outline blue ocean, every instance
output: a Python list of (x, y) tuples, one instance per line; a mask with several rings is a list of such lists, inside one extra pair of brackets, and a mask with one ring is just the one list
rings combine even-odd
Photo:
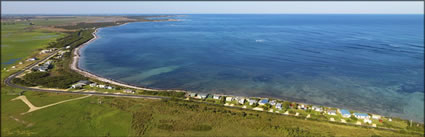
[(423, 15), (349, 15), (340, 14), (332, 15), (322, 15), (292, 14), (288, 15), (270, 14), (227, 14), (221, 15), (197, 14), (175, 17), (181, 21), (163, 22), (145, 22), (131, 23), (120, 26), (101, 28), (97, 34), (100, 38), (94, 41), (81, 50), (82, 57), (79, 66), (84, 69), (98, 75), (139, 86), (160, 89), (179, 89), (207, 93), (219, 93), (231, 95), (269, 97), (293, 101), (341, 108), (404, 118), (424, 122), (424, 20)]

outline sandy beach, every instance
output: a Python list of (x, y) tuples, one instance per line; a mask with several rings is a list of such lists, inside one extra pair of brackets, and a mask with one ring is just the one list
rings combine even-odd
[[(136, 86), (127, 84), (122, 82), (120, 82), (102, 77), (89, 72), (82, 69), (78, 67), (79, 60), (81, 56), (80, 53), (79, 54), (81, 48), (88, 45), (92, 42), (96, 40), (99, 37), (95, 34), (97, 33), (99, 28), (96, 28), (96, 29), (92, 34), (94, 37), (90, 40), (83, 44), (77, 47), (73, 50), (73, 59), (71, 65), (70, 63), (70, 68), (75, 71), (84, 76), (89, 78), (98, 80), (104, 82), (120, 86), (130, 88), (142, 90), (153, 91), (177, 91), (175, 90), (162, 90), (146, 88)], [(176, 90), (180, 92), (184, 92), (186, 91)], [(126, 24), (121, 24), (124, 25)]]

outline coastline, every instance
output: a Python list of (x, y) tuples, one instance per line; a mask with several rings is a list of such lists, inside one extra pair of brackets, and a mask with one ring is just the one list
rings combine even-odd
[[(94, 32), (92, 33), (93, 37), (93, 38), (79, 46), (75, 48), (72, 52), (73, 52), (72, 63), (70, 64), (70, 68), (75, 71), (81, 75), (88, 78), (97, 80), (111, 84), (128, 88), (150, 91), (174, 91), (178, 92), (193, 93), (190, 91), (183, 90), (163, 89), (158, 89), (142, 87), (134, 85), (129, 84), (124, 82), (112, 79), (107, 78), (100, 76), (88, 71), (81, 68), (78, 65), (81, 56), (80, 54), (80, 50), (91, 43), (100, 37), (96, 34), (100, 28), (96, 28)], [(304, 102), (292, 101), (291, 101), (296, 103), (314, 105), (314, 104)], [(241, 97), (243, 96), (228, 95), (222, 94), (218, 94), (216, 95), (229, 96), (237, 97)], [(128, 24), (129, 23), (126, 23), (115, 26), (109, 26), (111, 27), (115, 27)], [(263, 97), (253, 97), (256, 98), (265, 98)], [(370, 113), (366, 111), (361, 111), (359, 112), (363, 112)], [(380, 115), (387, 117), (389, 117), (381, 114)], [(244, 96), (244, 97), (248, 98), (252, 97), (248, 97)], [(286, 101), (290, 101), (291, 100), (284, 100)], [(155, 22), (159, 22), (157, 21), (152, 21)], [(338, 108), (336, 107), (331, 107), (334, 108)], [(327, 107), (329, 106), (325, 106), (323, 107)], [(375, 114), (377, 113), (372, 113)], [(420, 121), (415, 121), (418, 122)], [(419, 122), (422, 123), (424, 122)]]
[[(104, 82), (120, 86), (137, 89), (141, 90), (156, 91), (155, 89), (151, 89), (147, 88), (139, 87), (127, 84), (128, 83), (119, 82), (115, 80), (105, 78), (92, 73), (82, 69), (78, 67), (79, 60), (81, 56), (80, 53), (80, 49), (88, 45), (92, 42), (99, 38), (98, 37), (96, 34), (97, 33), (99, 28), (96, 28), (94, 32), (92, 33), (93, 37), (93, 38), (81, 45), (75, 48), (73, 51), (72, 63), (70, 64), (70, 68), (75, 71), (81, 75), (82, 75), (89, 78), (98, 80)], [(121, 24), (123, 25), (127, 24), (126, 22), (125, 24)]]

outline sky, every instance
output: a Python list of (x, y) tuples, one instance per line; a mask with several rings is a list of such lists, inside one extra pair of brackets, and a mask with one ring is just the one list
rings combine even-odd
[(199, 1), (195, 2), (183, 1), (169, 2), (165, 1), (159, 2), (137, 1), (128, 1), (124, 2), (112, 1), (109, 2), (105, 1), (92, 2), (78, 1), (74, 2), (66, 1), (62, 1), (50, 2), (46, 1), (30, 2), (23, 2), (1, 1), (1, 8), (2, 14), (223, 14), (227, 13), (238, 14), (250, 14), (254, 13), (261, 14), (331, 14), (424, 14), (424, 1), (410, 1), (406, 2), (394, 1), (371, 2), (363, 1), (342, 1), (338, 2), (324, 1), (319, 2), (309, 1), (300, 2), (298, 1), (267, 1), (263, 2), (257, 1), (234, 1), (230, 2), (218, 1)]

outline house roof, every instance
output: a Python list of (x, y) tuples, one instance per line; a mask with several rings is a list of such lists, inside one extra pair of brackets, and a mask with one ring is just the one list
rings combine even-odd
[(268, 103), (268, 99), (263, 99), (259, 101), (261, 102), (259, 103)]
[(350, 115), (351, 114), (348, 110), (342, 109), (340, 111), (342, 115)]

